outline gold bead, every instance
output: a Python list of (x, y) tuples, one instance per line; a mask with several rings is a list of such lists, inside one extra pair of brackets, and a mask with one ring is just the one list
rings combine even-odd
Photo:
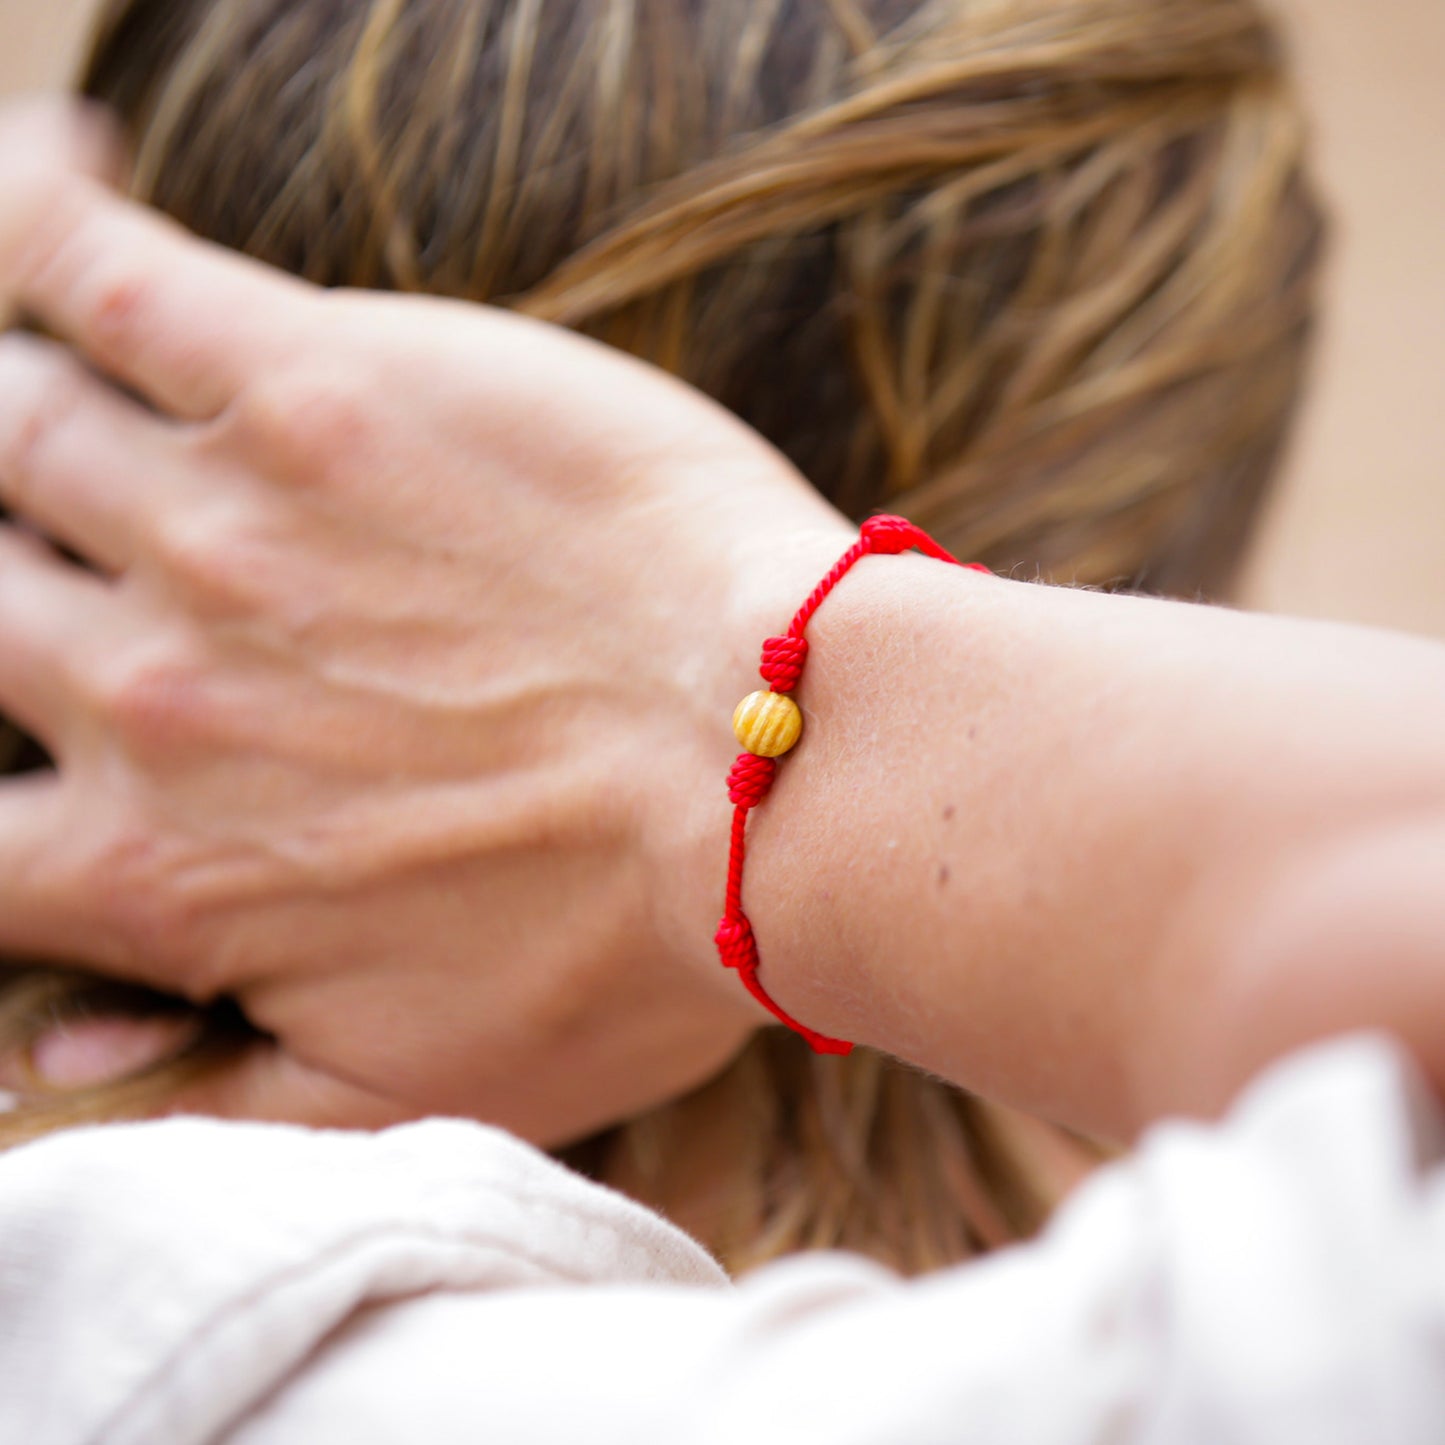
[(739, 703), (733, 715), (733, 727), (737, 740), (748, 751), (760, 757), (776, 758), (790, 750), (798, 741), (802, 728), (802, 715), (796, 703), (787, 695), (764, 690), (751, 693)]

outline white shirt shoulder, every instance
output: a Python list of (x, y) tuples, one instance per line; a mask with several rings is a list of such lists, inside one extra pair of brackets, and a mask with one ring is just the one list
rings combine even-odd
[(1321, 1047), (1278, 1066), (1251, 1088), (1222, 1126), (1163, 1125), (1134, 1156), (1085, 1184), (1039, 1242), (911, 1283), (844, 1254), (799, 1256), (730, 1285), (709, 1255), (665, 1221), (493, 1128), (442, 1120), (366, 1135), (187, 1120), (74, 1131), (0, 1157), (0, 1441), (42, 1445), (306, 1445), (497, 1440), (529, 1445), (808, 1441), (1074, 1445), (1106, 1439), (1124, 1442), (1409, 1445), (1445, 1439), (1445, 1185), (1438, 1118), (1401, 1055), (1383, 1040), (1363, 1038)]

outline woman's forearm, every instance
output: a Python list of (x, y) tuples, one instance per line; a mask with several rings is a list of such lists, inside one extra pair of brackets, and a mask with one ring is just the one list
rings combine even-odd
[(1428, 1018), (1445, 1019), (1445, 906), (1437, 907), (1445, 804), (1445, 649), (1387, 634), (989, 579), (909, 556), (864, 561), (816, 616), (804, 691), (805, 735), (750, 825), (746, 904), (760, 942), (763, 981), (782, 1004), (814, 1028), (880, 1047), (983, 1092), (1104, 1133), (1126, 1136), (1166, 1109), (1216, 1109), (1265, 1059), (1313, 1035), (1353, 1024), (1394, 1025), (1428, 1054)]

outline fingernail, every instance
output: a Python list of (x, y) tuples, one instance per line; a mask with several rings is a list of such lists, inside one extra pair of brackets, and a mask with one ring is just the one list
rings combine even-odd
[(195, 1021), (183, 1018), (132, 1019), (128, 1018), (101, 1018), (75, 1021), (44, 1034), (31, 1049), (32, 1068), (44, 1083), (57, 1088), (78, 1088), (118, 1081), (175, 1053), (195, 1031)]

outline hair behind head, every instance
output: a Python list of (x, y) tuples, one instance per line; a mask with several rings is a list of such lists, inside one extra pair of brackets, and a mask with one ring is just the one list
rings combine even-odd
[(1268, 25), (1248, 0), (811, 0), (367, 0), (121, 0), (106, 12), (86, 89), (120, 108), (138, 142), (137, 188), (201, 233), (325, 284), (415, 290), (499, 302), (588, 332), (680, 374), (760, 429), (828, 496), (855, 516), (887, 503), (1003, 571), (1022, 567), (1066, 580), (1195, 594), (1225, 587), (1276, 456), (1300, 379), (1319, 227), (1301, 172), (1302, 126)]

